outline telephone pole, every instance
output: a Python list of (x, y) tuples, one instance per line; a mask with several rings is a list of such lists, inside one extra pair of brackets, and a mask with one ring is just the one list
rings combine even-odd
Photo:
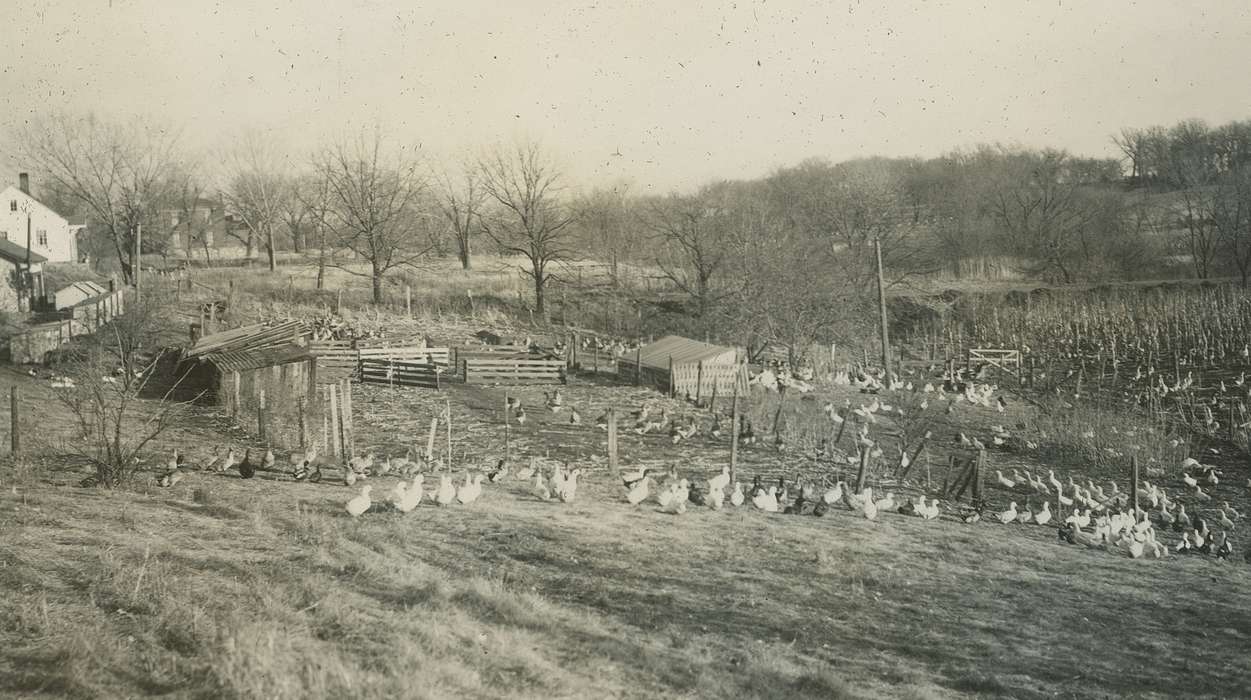
[(891, 358), (888, 331), (888, 322), (883, 269), (880, 243), (880, 239), (874, 238), (874, 246), (879, 297), (880, 326), (880, 333), (882, 349), (882, 361), (884, 372), (884, 381), (889, 387), (891, 372)]
[(137, 223), (135, 231), (134, 262), (132, 273), (134, 281), (136, 302), (140, 301), (141, 297), (141, 290), (140, 286), (141, 280), (141, 247), (142, 227), (142, 223)]

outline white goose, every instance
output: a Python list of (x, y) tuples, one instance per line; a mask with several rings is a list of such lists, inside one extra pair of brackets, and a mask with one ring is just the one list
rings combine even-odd
[(346, 511), (353, 517), (357, 517), (369, 510), (372, 504), (370, 494), (372, 486), (367, 484), (362, 487), (360, 494), (348, 501), (346, 505)]
[(998, 514), (999, 521), (1003, 524), (1008, 524), (1013, 522), (1018, 518), (1017, 505), (1013, 500), (1007, 510), (1003, 511)]

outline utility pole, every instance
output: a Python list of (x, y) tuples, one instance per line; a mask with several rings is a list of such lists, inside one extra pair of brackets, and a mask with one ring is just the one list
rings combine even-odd
[(32, 220), (29, 203), (24, 203), (27, 221), (25, 274), (24, 279), (19, 277), (19, 285), (27, 298), (28, 310), (33, 312), (34, 308), (34, 290), (32, 268), (32, 236), (31, 232), (32, 226)]
[(140, 287), (141, 281), (141, 247), (142, 227), (141, 223), (137, 223), (135, 231), (134, 264), (132, 272), (134, 280), (136, 302), (140, 301), (141, 297), (141, 291)]
[(881, 254), (880, 239), (874, 238), (874, 246), (879, 297), (880, 331), (882, 350), (882, 361), (884, 372), (884, 380), (889, 387), (891, 371), (891, 359), (888, 332), (888, 323), (882, 260)]

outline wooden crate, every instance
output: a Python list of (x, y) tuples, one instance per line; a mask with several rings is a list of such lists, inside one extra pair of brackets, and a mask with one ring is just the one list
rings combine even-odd
[(359, 377), (361, 382), (399, 386), (441, 389), (440, 373), (436, 368), (425, 362), (412, 362), (371, 358), (360, 358), (359, 363)]
[(476, 357), (462, 360), (461, 369), (466, 383), (481, 384), (495, 383), (502, 384), (542, 383), (547, 384), (564, 384), (566, 380), (566, 365), (564, 360), (535, 358), (492, 358)]

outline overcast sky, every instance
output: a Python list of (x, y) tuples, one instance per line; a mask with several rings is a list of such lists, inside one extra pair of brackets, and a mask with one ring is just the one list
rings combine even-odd
[(221, 2), (182, 0), (15, 0), (6, 7), (0, 128), (7, 129), (48, 109), (89, 110), (121, 116), (145, 113), (182, 127), (188, 146), (209, 150), (246, 125), (269, 130), (296, 153), (309, 150), (321, 139), (372, 123), (442, 159), (517, 137), (536, 137), (557, 154), (575, 188), (631, 180), (636, 191), (686, 189), (711, 179), (754, 177), (814, 155), (839, 160), (871, 154), (933, 156), (956, 147), (990, 141), (1061, 147), (1091, 155), (1114, 155), (1109, 136), (1124, 125), (1142, 126), (1198, 117), (1214, 123), (1251, 117), (1251, 3), (1241, 2), (811, 2), (509, 2), (344, 1), (321, 4), (309, 1)]

